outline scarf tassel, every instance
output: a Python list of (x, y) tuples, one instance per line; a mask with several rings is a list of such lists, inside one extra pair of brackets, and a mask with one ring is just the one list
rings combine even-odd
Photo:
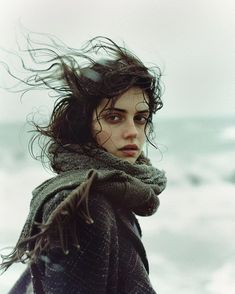
[(26, 263), (29, 259), (32, 263), (39, 258), (42, 253), (47, 251), (55, 245), (55, 241), (58, 242), (64, 254), (69, 254), (69, 244), (71, 244), (77, 248), (80, 248), (78, 235), (78, 216), (88, 224), (93, 224), (94, 222), (90, 214), (88, 202), (91, 186), (98, 176), (94, 170), (90, 170), (86, 181), (85, 181), (72, 191), (57, 207), (50, 215), (46, 223), (33, 222), (39, 230), (39, 233), (24, 239), (18, 243), (12, 253), (8, 255), (2, 256), (3, 260), (4, 260), (0, 267), (7, 269), (12, 263), (17, 262)]

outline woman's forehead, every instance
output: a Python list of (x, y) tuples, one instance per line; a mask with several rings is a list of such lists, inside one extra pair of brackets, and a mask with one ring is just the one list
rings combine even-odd
[(116, 99), (114, 100), (117, 100), (113, 103), (112, 99), (106, 99), (106, 98), (102, 100), (99, 107), (98, 108), (104, 110), (108, 108), (112, 108), (126, 110), (127, 112), (132, 111), (140, 111), (149, 110), (149, 104), (148, 106), (149, 99), (147, 95), (142, 89), (138, 88), (131, 88)]

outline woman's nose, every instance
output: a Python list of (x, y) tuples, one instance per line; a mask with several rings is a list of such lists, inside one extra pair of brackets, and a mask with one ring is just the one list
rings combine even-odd
[(131, 122), (127, 122), (124, 127), (123, 133), (123, 137), (126, 138), (136, 138), (138, 133), (135, 123), (132, 120)]

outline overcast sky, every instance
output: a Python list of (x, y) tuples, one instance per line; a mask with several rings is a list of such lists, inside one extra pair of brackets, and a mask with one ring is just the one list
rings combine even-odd
[[(90, 38), (99, 35), (104, 35), (118, 42), (124, 41), (130, 49), (136, 53), (145, 63), (152, 62), (157, 64), (163, 69), (164, 75), (165, 92), (163, 99), (165, 104), (160, 114), (162, 117), (177, 116), (207, 116), (235, 114), (235, 76), (234, 72), (235, 64), (235, 0), (103, 0), (13, 0), (0, 0), (0, 46), (9, 49), (16, 49), (15, 37), (14, 32), (19, 21), (30, 30), (38, 32), (54, 34), (70, 46), (78, 47)], [(25, 120), (26, 114), (43, 105), (50, 106), (53, 100), (45, 97), (46, 93), (27, 95), (21, 104), (18, 94), (11, 95), (0, 89), (0, 121), (11, 120)], [(0, 59), (5, 58), (0, 52)], [(1, 77), (3, 74), (2, 69), (0, 69)]]

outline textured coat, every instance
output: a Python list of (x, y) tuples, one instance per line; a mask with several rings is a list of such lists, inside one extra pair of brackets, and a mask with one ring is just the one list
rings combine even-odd
[[(143, 245), (140, 239), (141, 231), (138, 222), (133, 213), (127, 210), (117, 209), (104, 197), (100, 194), (91, 194), (89, 201), (90, 212), (94, 222), (93, 224), (86, 224), (83, 219), (77, 217), (79, 232), (80, 250), (72, 246), (66, 256), (57, 245), (55, 240), (54, 248), (50, 250), (48, 254), (42, 255), (40, 259), (37, 263), (37, 268), (40, 274), (42, 283), (45, 293), (68, 293), (95, 294), (108, 293), (112, 294), (119, 293), (156, 293), (152, 287), (148, 277), (148, 263)], [(61, 197), (60, 193), (68, 194), (70, 191), (62, 191), (44, 205), (43, 214), (44, 222), (55, 208), (57, 197)], [(21, 286), (22, 290), (27, 287), (30, 289), (29, 283), (32, 282), (26, 273), (23, 281), (21, 280), (10, 293), (26, 293), (24, 292), (17, 292)]]

